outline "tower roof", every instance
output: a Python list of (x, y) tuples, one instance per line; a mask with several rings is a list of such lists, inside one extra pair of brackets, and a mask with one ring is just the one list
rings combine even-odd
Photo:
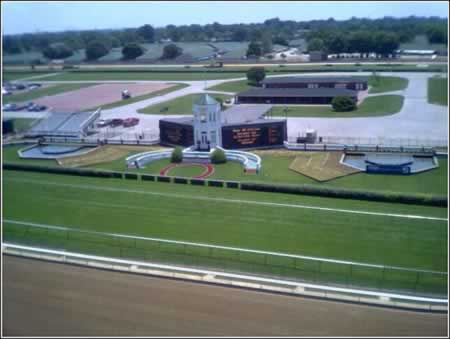
[(205, 93), (206, 94), (202, 94), (195, 100), (194, 104), (197, 105), (215, 105), (219, 104), (214, 98)]

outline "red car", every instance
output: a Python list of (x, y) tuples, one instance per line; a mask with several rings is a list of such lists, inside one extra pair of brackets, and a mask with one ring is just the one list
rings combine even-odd
[(137, 125), (139, 123), (139, 119), (137, 118), (128, 118), (123, 121), (123, 126), (125, 127), (129, 127)]

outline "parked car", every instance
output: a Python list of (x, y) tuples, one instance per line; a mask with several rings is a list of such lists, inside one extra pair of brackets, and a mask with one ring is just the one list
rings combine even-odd
[(17, 105), (15, 104), (5, 104), (4, 106), (3, 104), (2, 110), (5, 111), (13, 111), (13, 108)]
[(23, 104), (16, 104), (14, 111), (20, 111), (25, 110), (27, 109), (27, 105)]
[(96, 124), (98, 128), (99, 127), (105, 127), (111, 124), (112, 122), (112, 120), (110, 119), (102, 119), (98, 120)]
[(37, 111), (35, 112), (42, 111), (46, 110), (47, 107), (44, 105), (40, 105), (36, 104), (33, 108), (32, 111)]
[(132, 117), (134, 118), (128, 118), (123, 121), (123, 126), (125, 127), (129, 127), (137, 125), (139, 122), (139, 120), (140, 119)]
[(41, 84), (29, 84), (28, 87), (29, 91), (30, 90), (36, 89), (41, 87)]
[(115, 118), (117, 119), (112, 119), (111, 124), (109, 124), (113, 127), (114, 127), (118, 126), (123, 125), (123, 119), (121, 119)]
[(23, 90), (27, 88), (26, 87), (24, 84), (16, 84), (15, 87), (15, 89), (19, 90)]

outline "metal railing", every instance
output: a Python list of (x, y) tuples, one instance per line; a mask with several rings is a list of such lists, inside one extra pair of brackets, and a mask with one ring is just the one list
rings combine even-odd
[(4, 219), (4, 240), (12, 243), (60, 250), (77, 251), (82, 253), (120, 258), (136, 259), (166, 264), (179, 264), (193, 268), (214, 269), (218, 271), (250, 274), (260, 276), (349, 288), (365, 288), (369, 290), (389, 292), (400, 292), (411, 295), (430, 296), (445, 296), (447, 292), (447, 282), (448, 276), (446, 272), (390, 266), (307, 256), (189, 242), (94, 231)]

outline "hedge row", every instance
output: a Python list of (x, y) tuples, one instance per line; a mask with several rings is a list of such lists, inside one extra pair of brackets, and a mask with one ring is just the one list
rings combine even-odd
[(337, 198), (385, 202), (411, 204), (428, 205), (432, 206), (447, 207), (448, 205), (448, 200), (446, 196), (431, 196), (419, 194), (409, 194), (393, 192), (374, 192), (325, 187), (321, 187), (306, 185), (299, 185), (295, 186), (255, 183), (251, 183), (241, 182), (241, 189), (244, 190), (282, 193), (297, 194)]
[(41, 172), (57, 174), (64, 174), (82, 176), (100, 177), (109, 178), (122, 178), (122, 173), (118, 172), (109, 171), (92, 169), (80, 168), (49, 167), (45, 166), (39, 166), (28, 164), (17, 164), (3, 163), (3, 169), (10, 170), (19, 170), (26, 171)]

